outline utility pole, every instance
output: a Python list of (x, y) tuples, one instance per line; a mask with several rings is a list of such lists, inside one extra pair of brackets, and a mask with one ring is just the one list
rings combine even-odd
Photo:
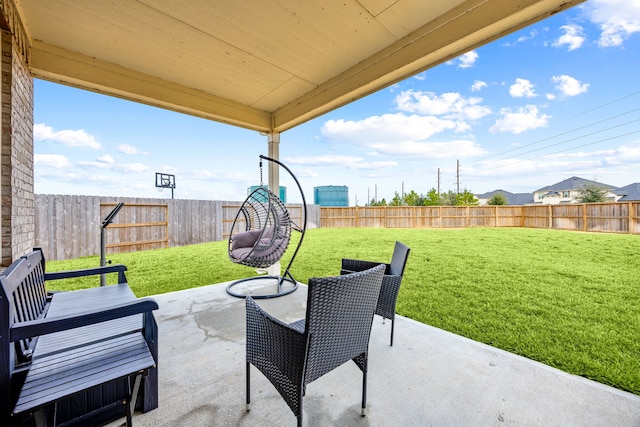
[(441, 175), (440, 168), (438, 168), (437, 179), (437, 194), (440, 195), (441, 191), (440, 187), (440, 183)]
[(457, 194), (461, 193), (460, 192), (460, 167), (459, 160), (457, 160), (456, 177), (457, 175)]

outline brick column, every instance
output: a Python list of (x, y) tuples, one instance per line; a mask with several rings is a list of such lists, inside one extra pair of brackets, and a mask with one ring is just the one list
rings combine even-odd
[(27, 66), (27, 50), (23, 31), (12, 2), (6, 0), (2, 2), (1, 48), (2, 56), (0, 75), (0, 113), (1, 123), (0, 150), (0, 202), (1, 266), (8, 266), (14, 259), (31, 250), (35, 242), (34, 173), (34, 144), (33, 140), (34, 102), (34, 85)]

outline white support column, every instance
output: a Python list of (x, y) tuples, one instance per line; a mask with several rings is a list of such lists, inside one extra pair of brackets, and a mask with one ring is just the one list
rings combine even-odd
[[(268, 186), (270, 191), (279, 196), (280, 195), (279, 170), (280, 166), (273, 162), (268, 162)], [(275, 159), (279, 161), (279, 156), (280, 132), (268, 132), (268, 157)], [(281, 263), (279, 261), (267, 269), (268, 275), (277, 276), (281, 276)]]

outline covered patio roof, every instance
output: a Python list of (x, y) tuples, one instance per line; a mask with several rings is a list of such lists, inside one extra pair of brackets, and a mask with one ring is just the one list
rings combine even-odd
[(192, 0), (183, 2), (172, 0), (14, 0), (26, 35), (28, 68), (35, 77), (263, 132), (281, 132), (432, 67), (521, 28), (580, 3), (585, 0), (365, 0), (319, 1), (262, 0), (224, 1)]

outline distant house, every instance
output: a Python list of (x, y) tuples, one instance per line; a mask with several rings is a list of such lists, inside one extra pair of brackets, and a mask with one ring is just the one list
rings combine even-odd
[(626, 186), (615, 189), (614, 192), (620, 197), (617, 201), (621, 202), (630, 201), (640, 201), (640, 183), (634, 183)]
[(608, 201), (617, 201), (620, 197), (616, 191), (616, 187), (598, 182), (577, 177), (573, 177), (549, 186), (544, 187), (533, 192), (533, 203), (540, 204), (553, 204), (576, 203), (581, 191), (585, 185), (592, 185), (607, 190), (605, 197)]
[(502, 194), (505, 198), (508, 205), (524, 205), (533, 203), (533, 197), (532, 193), (513, 193), (503, 190), (498, 189), (490, 192), (475, 195), (478, 200), (479, 205), (488, 205), (489, 201), (497, 194)]

